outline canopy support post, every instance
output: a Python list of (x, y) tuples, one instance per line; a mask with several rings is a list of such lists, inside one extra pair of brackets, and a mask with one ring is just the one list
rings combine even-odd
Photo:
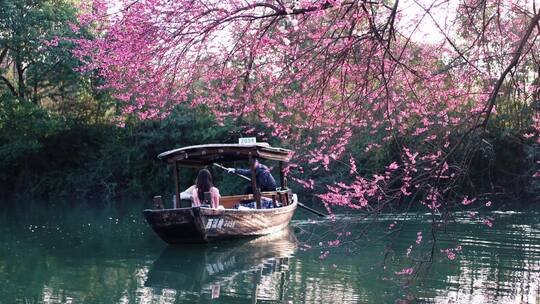
[(252, 191), (254, 195), (256, 201), (256, 205), (257, 209), (261, 209), (261, 194), (258, 187), (257, 188), (256, 177), (256, 173), (255, 160), (250, 153), (249, 158), (251, 173)]
[(173, 170), (174, 179), (175, 185), (176, 194), (175, 195), (175, 199), (173, 202), (173, 208), (176, 209), (180, 204), (180, 192), (179, 177), (178, 166), (177, 161), (174, 161)]
[(287, 189), (287, 180), (285, 174), (284, 162), (282, 161), (280, 161), (279, 164), (280, 181), (280, 185), (282, 190)]

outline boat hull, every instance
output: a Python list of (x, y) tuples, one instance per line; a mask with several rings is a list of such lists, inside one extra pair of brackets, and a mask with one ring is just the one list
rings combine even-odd
[(234, 238), (266, 235), (279, 231), (288, 226), (291, 219), (297, 206), (297, 201), (293, 199), (293, 203), (284, 207), (269, 209), (253, 209), (247, 210), (225, 209), (215, 209), (200, 207), (155, 210), (149, 209), (144, 211), (145, 218), (155, 232), (166, 242), (170, 244), (185, 243), (201, 243)]

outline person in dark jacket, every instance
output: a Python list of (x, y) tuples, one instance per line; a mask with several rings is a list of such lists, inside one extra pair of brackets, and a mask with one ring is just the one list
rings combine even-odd
[[(270, 171), (268, 167), (259, 163), (258, 160), (255, 160), (256, 186), (260, 188), (261, 192), (270, 191), (276, 191), (276, 186), (277, 188), (276, 182)], [(235, 173), (251, 178), (251, 170), (249, 169), (233, 168), (229, 168), (227, 171), (230, 173)], [(246, 194), (252, 194), (253, 192), (251, 185), (246, 188)]]

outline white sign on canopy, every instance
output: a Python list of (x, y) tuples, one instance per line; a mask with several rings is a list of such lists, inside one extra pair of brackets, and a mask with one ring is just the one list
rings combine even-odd
[(247, 137), (245, 138), (239, 138), (239, 144), (255, 144), (256, 142), (256, 138), (254, 137)]

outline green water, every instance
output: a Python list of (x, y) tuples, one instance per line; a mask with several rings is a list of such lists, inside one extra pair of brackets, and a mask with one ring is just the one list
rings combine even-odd
[[(0, 213), (0, 303), (310, 303), (393, 303), (397, 300), (443, 303), (540, 303), (540, 212), (536, 210), (493, 212), (483, 215), (496, 217), (495, 225), (490, 228), (469, 217), (467, 213), (457, 215), (456, 222), (439, 234), (436, 251), (456, 245), (455, 240), (462, 246), (462, 252), (453, 262), (438, 253), (426, 269), (430, 271), (410, 281), (394, 273), (410, 265), (411, 260), (402, 258), (410, 244), (414, 245), (413, 257), (419, 257), (430, 251), (428, 216), (421, 214), (405, 217), (398, 214), (387, 214), (375, 220), (363, 220), (356, 216), (338, 216), (336, 222), (314, 218), (298, 210), (289, 230), (269, 237), (233, 242), (205, 245), (166, 246), (149, 228), (142, 217), (142, 204), (136, 203), (97, 207), (81, 202), (51, 206), (21, 201), (14, 204), (3, 203)], [(401, 232), (387, 236), (388, 226), (395, 221)], [(423, 231), (425, 240), (419, 246), (415, 243), (417, 231)], [(340, 247), (328, 246), (327, 241), (341, 240)], [(392, 248), (383, 266), (385, 248)]]

